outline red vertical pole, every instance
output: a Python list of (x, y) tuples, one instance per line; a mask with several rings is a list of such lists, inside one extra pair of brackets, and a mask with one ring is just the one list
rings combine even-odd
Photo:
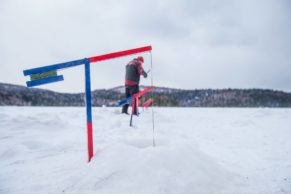
[(92, 123), (87, 123), (87, 135), (88, 139), (87, 137), (88, 147), (88, 162), (90, 162), (93, 156), (93, 130)]

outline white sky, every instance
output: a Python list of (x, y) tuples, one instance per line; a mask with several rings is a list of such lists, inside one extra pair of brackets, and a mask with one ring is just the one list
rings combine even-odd
[[(152, 45), (153, 49), (153, 71), (154, 85), (161, 86), (188, 89), (215, 88), (264, 88), (291, 91), (291, 2), (287, 0), (206, 0), (202, 1), (192, 0), (152, 0), (144, 1), (124, 0), (120, 1), (106, 0), (0, 0), (0, 82), (24, 85), (28, 78), (23, 76), (22, 70), (26, 69), (79, 59), (143, 46)], [(124, 84), (124, 67), (132, 56), (122, 58), (99, 63), (91, 64), (92, 89), (109, 88)], [(64, 76), (65, 81), (55, 83), (40, 87), (63, 92), (84, 92), (84, 71), (83, 66), (59, 72)], [(150, 69), (150, 54), (144, 54), (145, 60), (145, 70)], [(150, 79), (141, 80), (141, 84), (150, 84)]]

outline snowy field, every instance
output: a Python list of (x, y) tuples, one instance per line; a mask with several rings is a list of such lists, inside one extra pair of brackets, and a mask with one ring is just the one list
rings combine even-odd
[(155, 118), (155, 136), (156, 146), (153, 148), (152, 110), (142, 112), (140, 117), (135, 117), (133, 121), (134, 126), (129, 128), (129, 116), (120, 114), (120, 108), (94, 108), (93, 113), (94, 145), (94, 157), (91, 162), (87, 164), (87, 153), (85, 108), (11, 107), (0, 107), (0, 194), (7, 194), (118, 194), (202, 194), (206, 193), (245, 194), (272, 194), (291, 193), (291, 109), (259, 109), (201, 108), (154, 108)]

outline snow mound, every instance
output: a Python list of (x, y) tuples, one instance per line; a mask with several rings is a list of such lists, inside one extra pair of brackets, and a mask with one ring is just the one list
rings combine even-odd
[[(98, 152), (90, 164), (79, 172), (74, 175), (77, 182), (75, 182), (65, 191), (69, 193), (77, 193), (81, 191), (85, 193), (90, 191), (98, 193), (134, 193), (147, 194), (151, 193), (164, 194), (178, 193), (182, 194), (195, 193), (216, 193), (225, 188), (234, 176), (233, 174), (224, 169), (208, 156), (189, 144), (167, 145), (152, 147), (147, 147), (145, 143), (138, 143), (134, 141), (127, 144), (120, 144), (122, 143), (113, 144)], [(148, 140), (144, 142), (150, 143)]]

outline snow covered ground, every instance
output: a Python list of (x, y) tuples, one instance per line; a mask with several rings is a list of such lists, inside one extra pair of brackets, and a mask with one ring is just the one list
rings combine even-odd
[(129, 128), (129, 116), (120, 114), (120, 108), (94, 108), (93, 113), (94, 145), (94, 157), (91, 162), (87, 164), (87, 151), (85, 113), (85, 107), (76, 108), (20, 107), (0, 107), (0, 194), (61, 194), (169, 194), (240, 193), (263, 194), (291, 193), (291, 109), (259, 109), (201, 108), (155, 108), (155, 136), (156, 146), (153, 147), (152, 111), (145, 111), (137, 118), (133, 120), (134, 126)]

